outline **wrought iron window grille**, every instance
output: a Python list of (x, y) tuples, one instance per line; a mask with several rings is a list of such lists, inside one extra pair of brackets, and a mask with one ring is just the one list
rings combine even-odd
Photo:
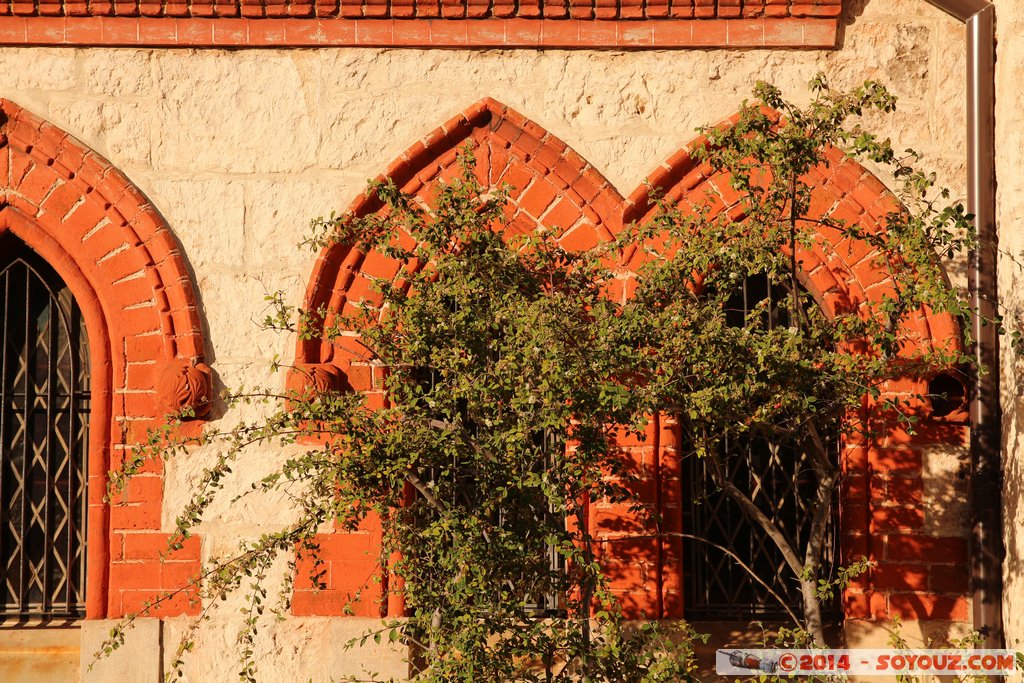
[(88, 341), (82, 315), (68, 287), (44, 260), (10, 236), (0, 241), (0, 330), (3, 348), (0, 357), (0, 571), (0, 620), (73, 619), (84, 617), (87, 457), (90, 398)]
[[(473, 473), (460, 463), (453, 462), (450, 467), (430, 469), (423, 474), (423, 481), (446, 497), (468, 507), (476, 505), (474, 491), (480, 484)], [(524, 610), (533, 617), (561, 617), (566, 614), (562, 601), (557, 593), (541, 591), (537, 593), (513, 580), (509, 587), (513, 593), (525, 595)], [(538, 469), (550, 468), (561, 444), (551, 431), (533, 434), (531, 446), (543, 456), (533, 461)], [(564, 556), (558, 552), (556, 545), (545, 541), (538, 557), (543, 559), (551, 575), (564, 575), (566, 564)], [(496, 531), (514, 525), (524, 530), (524, 542), (529, 543), (540, 540), (537, 536), (531, 537), (531, 525), (511, 518), (509, 510), (501, 509), (495, 515), (491, 525)], [(469, 417), (464, 402), (458, 402), (456, 408), (458, 420), (451, 420), (451, 416), (437, 415), (439, 420), (446, 422), (456, 422), (475, 436), (477, 427)], [(417, 380), (425, 396), (437, 388), (436, 376), (428, 367), (417, 370)], [(565, 521), (566, 512), (549, 507), (530, 520), (541, 518), (545, 522)], [(442, 469), (447, 469), (448, 481), (442, 481)], [(542, 529), (551, 525), (545, 524), (536, 527)]]
[[(799, 586), (777, 547), (732, 499), (718, 489), (704, 460), (693, 455), (685, 458), (683, 469), (683, 530), (734, 551), (768, 586), (786, 601), (785, 607), (730, 557), (708, 543), (684, 540), (684, 616), (693, 621), (789, 620), (786, 607), (800, 614), (801, 597)], [(760, 437), (750, 437), (724, 442), (723, 451), (732, 455), (725, 459), (725, 476), (746, 491), (772, 522), (779, 526), (791, 544), (802, 547), (810, 532), (813, 493), (818, 483), (807, 454)], [(766, 275), (747, 277), (726, 304), (727, 323), (735, 327), (745, 327), (756, 310), (760, 317), (756, 323), (769, 330), (779, 326), (789, 326), (788, 292), (773, 286)], [(834, 512), (826, 541), (821, 576), (828, 577), (838, 562)], [(829, 618), (838, 619), (838, 599), (825, 607)], [(829, 441), (838, 460), (838, 438)]]

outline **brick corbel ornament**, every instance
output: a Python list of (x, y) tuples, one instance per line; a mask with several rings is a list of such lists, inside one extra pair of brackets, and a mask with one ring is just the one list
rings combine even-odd
[(285, 386), (286, 398), (286, 409), (291, 409), (293, 400), (306, 400), (326, 392), (344, 391), (348, 389), (347, 380), (339, 368), (329, 363), (303, 363), (289, 368), (286, 377)]
[(296, 393), (299, 397), (324, 392), (344, 389), (345, 379), (339, 368), (328, 363), (304, 363), (289, 369), (286, 381), (286, 389)]
[[(656, 209), (648, 200), (652, 186), (683, 207), (708, 203), (714, 215), (737, 212), (738, 197), (725, 175), (697, 162), (689, 152), (702, 141), (699, 137), (665, 162), (625, 200), (592, 165), (538, 125), (494, 100), (485, 98), (408, 149), (383, 175), (405, 191), (427, 200), (437, 182), (457, 176), (456, 149), (470, 139), (476, 144), (477, 174), (485, 186), (513, 185), (508, 231), (519, 232), (543, 226), (556, 231), (566, 249), (582, 249), (610, 239), (624, 224), (650, 222)], [(933, 419), (926, 415), (912, 436), (892, 420), (878, 425), (878, 439), (844, 444), (842, 456), (841, 527), (843, 553), (848, 561), (864, 554), (880, 563), (878, 570), (845, 593), (847, 619), (883, 619), (896, 615), (906, 619), (967, 620), (966, 574), (957, 571), (966, 560), (966, 539), (927, 532), (923, 507), (922, 455), (927, 448), (965, 445), (968, 431), (962, 419)], [(680, 539), (601, 543), (601, 560), (610, 576), (610, 588), (622, 598), (625, 611), (635, 617), (682, 618), (683, 551)], [(876, 266), (872, 252), (834, 231), (822, 229), (813, 248), (799, 251), (803, 284), (828, 314), (876, 304), (893, 285), (887, 272)], [(401, 616), (402, 604), (391, 595), (378, 610), (374, 584), (367, 589), (346, 579), (370, 575), (379, 562), (378, 528), (371, 525), (358, 534), (326, 533), (321, 536), (322, 558), (329, 565), (327, 590), (316, 594), (301, 566), (292, 607), (297, 614), (342, 614), (349, 595), (363, 588), (356, 614)], [(813, 171), (812, 217), (839, 217), (869, 230), (883, 230), (886, 216), (901, 205), (877, 178), (837, 149), (829, 149), (827, 166)], [(374, 305), (372, 279), (399, 280), (399, 264), (383, 256), (334, 246), (323, 251), (314, 267), (304, 304), (307, 310), (344, 311), (354, 303)], [(679, 426), (670, 416), (654, 416), (644, 440), (620, 439), (619, 447), (649, 478), (638, 482), (638, 495), (660, 503), (665, 532), (680, 531), (683, 490)], [(295, 364), (327, 364), (343, 372), (351, 388), (368, 394), (371, 405), (385, 400), (371, 359), (359, 356), (357, 343), (339, 347), (313, 339), (298, 342)], [(958, 349), (959, 335), (952, 317), (921, 310), (903, 331), (915, 346)], [(597, 539), (612, 539), (624, 529), (644, 532), (644, 523), (627, 506), (592, 504), (587, 521)], [(644, 252), (637, 250), (624, 255), (614, 296), (624, 301), (632, 290), (630, 282)], [(905, 398), (927, 392), (927, 378), (905, 378), (885, 388), (888, 396)], [(363, 195), (349, 208), (354, 215), (367, 215), (383, 210), (376, 198)]]
[[(104, 502), (108, 470), (118, 465), (130, 443), (144, 436), (147, 428), (161, 423), (165, 414), (189, 407), (197, 416), (209, 412), (210, 369), (203, 364), (204, 342), (192, 282), (178, 243), (162, 218), (140, 191), (106, 160), (63, 131), (8, 100), (0, 100), (0, 233), (10, 232), (45, 259), (62, 276), (81, 307), (89, 339), (92, 391), (92, 408), (87, 459), (88, 489), (86, 612), (88, 618), (115, 617), (134, 610), (163, 591), (180, 587), (199, 567), (198, 539), (190, 540), (184, 549), (160, 561), (168, 536), (160, 532), (163, 481), (161, 463), (149, 465), (131, 481), (121, 500), (109, 505)], [(159, 614), (175, 614), (191, 609), (184, 594), (161, 606)]]

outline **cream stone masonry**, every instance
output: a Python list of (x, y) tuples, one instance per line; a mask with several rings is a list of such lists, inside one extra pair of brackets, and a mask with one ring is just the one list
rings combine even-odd
[[(1024, 246), (1024, 171), (1024, 90), (1020, 87), (1024, 79), (1024, 0), (997, 0), (996, 127), (997, 221), (1001, 251), (999, 278), (1002, 310), (1012, 329), (1023, 331), (1024, 309), (1024, 272), (1020, 264)], [(1024, 514), (1024, 361), (1004, 342), (1001, 361), (1001, 386), (1003, 413), (1004, 464), (1003, 523), (1007, 554), (1004, 564), (1004, 618), (1007, 647), (1024, 651)], [(1024, 679), (1018, 674), (1015, 681)]]
[[(77, 673), (83, 646), (79, 629), (72, 626), (53, 628), (39, 628), (29, 623), (25, 628), (13, 628), (7, 625), (0, 629), (0, 681), (31, 681), (35, 683), (59, 683), (67, 680), (67, 675)], [(150, 666), (154, 666), (150, 655)]]
[[(282, 290), (291, 303), (299, 304), (316, 255), (298, 248), (312, 218), (345, 208), (399, 154), (422, 136), (485, 95), (509, 105), (566, 142), (627, 195), (658, 165), (696, 136), (694, 128), (734, 114), (758, 78), (771, 81), (800, 101), (808, 100), (807, 82), (820, 70), (840, 89), (878, 78), (900, 97), (896, 115), (868, 121), (902, 148), (914, 147), (956, 196), (965, 193), (964, 35), (962, 25), (920, 0), (850, 0), (838, 51), (592, 51), (352, 49), (166, 50), (91, 48), (0, 48), (0, 94), (61, 127), (107, 157), (147, 194), (181, 241), (195, 281), (210, 345), (206, 356), (218, 375), (216, 388), (284, 383), (267, 369), (273, 356), (292, 357), (292, 339), (256, 327), (265, 314), (264, 292)], [(264, 680), (321, 680), (362, 673), (363, 661), (394, 675), (405, 675), (400, 654), (385, 648), (345, 651), (341, 645), (374, 625), (372, 620), (304, 618), (269, 625), (259, 655)], [(1024, 0), (1000, 0), (1000, 218), (1005, 246), (1024, 247), (1011, 229), (1024, 214), (1021, 99)], [(187, 620), (180, 618), (128, 635), (129, 649), (103, 665), (123, 683), (152, 679), (151, 673), (166, 666)], [(240, 538), (259, 534), (281, 520), (280, 502), (251, 499), (236, 506), (217, 505), (216, 514), (202, 529), (204, 554), (232, 549)], [(236, 679), (235, 612), (229, 605), (206, 628), (188, 671), (188, 681), (215, 681)], [(193, 482), (213, 454), (196, 452), (166, 464), (164, 526), (168, 531)], [(1018, 572), (1024, 540), (1017, 538), (1022, 449), (1012, 437), (1015, 453), (1011, 461), (1007, 527), (1016, 558), (1008, 571)], [(1021, 596), (1024, 582), (1009, 575), (1007, 612), (1013, 638), (1024, 637), (1024, 610), (1014, 609), (1009, 596)], [(223, 498), (242, 491), (273, 458), (234, 481)], [(83, 631), (83, 654), (110, 625), (103, 622)], [(229, 428), (242, 414), (227, 415), (217, 406), (213, 424)], [(1016, 408), (1012, 369), (1005, 382), (1009, 412)], [(952, 461), (935, 458), (935, 474), (945, 477)], [(103, 673), (83, 674), (83, 681), (113, 680)], [(128, 669), (117, 663), (125, 656), (143, 658)], [(1022, 280), (1006, 275), (1007, 291)], [(1007, 428), (1018, 429), (1013, 414)], [(935, 491), (932, 501), (950, 493)]]
[[(103, 658), (95, 661), (94, 656), (117, 622), (110, 620), (87, 621), (82, 623), (80, 675), (82, 681), (119, 681), (123, 683), (160, 683), (163, 679), (162, 673), (163, 625), (159, 619), (146, 618), (138, 620), (129, 637), (115, 658)], [(35, 683), (42, 683), (38, 678), (34, 678)]]
[(933, 447), (924, 450), (922, 454), (923, 465), (921, 473), (924, 487), (922, 505), (925, 513), (924, 520), (924, 533), (938, 537), (969, 536), (970, 514), (969, 502), (964, 494), (967, 485), (970, 468), (970, 453), (967, 447)]

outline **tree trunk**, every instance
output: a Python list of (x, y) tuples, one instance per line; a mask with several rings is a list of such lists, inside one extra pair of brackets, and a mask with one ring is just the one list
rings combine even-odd
[(807, 578), (801, 578), (800, 582), (803, 606), (803, 613), (806, 630), (813, 640), (814, 645), (825, 646), (825, 641), (820, 600), (817, 593), (817, 586), (818, 572), (815, 568), (814, 572), (808, 572)]
[(758, 525), (775, 544), (786, 562), (800, 582), (803, 607), (804, 627), (816, 645), (825, 646), (821, 605), (817, 592), (818, 577), (828, 520), (831, 515), (831, 503), (837, 479), (833, 466), (829, 463), (823, 442), (818, 437), (817, 430), (812, 428), (811, 460), (818, 477), (815, 506), (810, 537), (804, 555), (804, 561), (800, 560), (798, 552), (787, 540), (782, 532), (746, 494), (725, 478), (721, 463), (716, 455), (708, 455), (712, 479), (722, 490), (738, 504), (751, 521)]
[(805, 570), (800, 582), (807, 630), (814, 640), (816, 645), (825, 646), (820, 599), (817, 593), (818, 581), (825, 544), (829, 521), (832, 517), (833, 501), (838, 480), (837, 466), (831, 459), (826, 445), (817, 427), (809, 422), (807, 426), (808, 440), (808, 453), (817, 478), (817, 487), (811, 527), (804, 558)]

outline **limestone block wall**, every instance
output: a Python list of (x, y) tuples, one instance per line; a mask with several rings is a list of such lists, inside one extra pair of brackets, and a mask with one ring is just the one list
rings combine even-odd
[[(1018, 85), (1024, 73), (1024, 51), (1021, 42), (1024, 37), (1024, 4), (1016, 0), (998, 0), (996, 110), (997, 167), (997, 220), (1001, 253), (999, 268), (1001, 308), (1012, 329), (1020, 330), (1024, 316), (1024, 301), (1020, 293), (1024, 275), (1020, 265), (1020, 255), (1024, 249), (1024, 233), (1020, 230), (1024, 215), (1024, 176), (1020, 173), (1024, 163), (1024, 95)], [(1024, 365), (1018, 355), (1004, 342), (1001, 360), (1001, 390), (1002, 394), (1004, 449), (1003, 523), (1007, 554), (1004, 564), (1004, 619), (1007, 647), (1024, 649), (1024, 613), (1019, 606), (1024, 603), (1024, 509), (1022, 502), (1024, 488)]]
[[(71, 133), (107, 158), (144, 192), (180, 240), (195, 289), (208, 344), (204, 358), (215, 370), (215, 388), (283, 384), (284, 378), (267, 371), (272, 356), (293, 357), (294, 340), (258, 330), (267, 291), (282, 290), (292, 303), (300, 303), (316, 256), (298, 247), (311, 218), (346, 208), (387, 165), (418, 139), (486, 95), (512, 107), (567, 143), (627, 197), (648, 175), (695, 136), (694, 127), (732, 115), (758, 79), (770, 80), (801, 101), (810, 97), (805, 84), (821, 70), (840, 88), (871, 78), (883, 81), (900, 97), (898, 114), (873, 123), (902, 147), (915, 147), (956, 196), (964, 193), (964, 43), (962, 26), (919, 0), (853, 0), (846, 7), (839, 50), (684, 51), (323, 49), (202, 50), (123, 48), (0, 48), (0, 94)], [(269, 626), (260, 659), (267, 680), (294, 680), (360, 672), (357, 665), (368, 660), (391, 672), (402, 669), (398, 654), (378, 652), (355, 659), (338, 653), (340, 643), (372, 622), (308, 617)], [(241, 539), (272, 529), (285, 502), (248, 499), (228, 506), (230, 493), (244, 489), (286, 454), (270, 450), (254, 456), (212, 511), (202, 530), (202, 557), (231, 551)], [(233, 606), (229, 603), (214, 617), (188, 670), (190, 681), (227, 680), (235, 677)], [(161, 526), (168, 531), (193, 482), (214, 454), (199, 450), (165, 464)], [(924, 524), (941, 527), (943, 535), (964, 536), (957, 517), (947, 511), (949, 455), (940, 456), (923, 472)], [(187, 618), (177, 617), (141, 633), (136, 656), (169, 659)], [(1006, 225), (1019, 211), (1010, 186), (1001, 189), (1001, 218)], [(229, 426), (242, 416), (215, 405), (211, 424)], [(86, 628), (83, 642), (92, 643), (110, 625), (99, 622)], [(1016, 76), (1003, 69), (1000, 82), (1012, 90)], [(1012, 176), (1012, 160), (1001, 166)]]

